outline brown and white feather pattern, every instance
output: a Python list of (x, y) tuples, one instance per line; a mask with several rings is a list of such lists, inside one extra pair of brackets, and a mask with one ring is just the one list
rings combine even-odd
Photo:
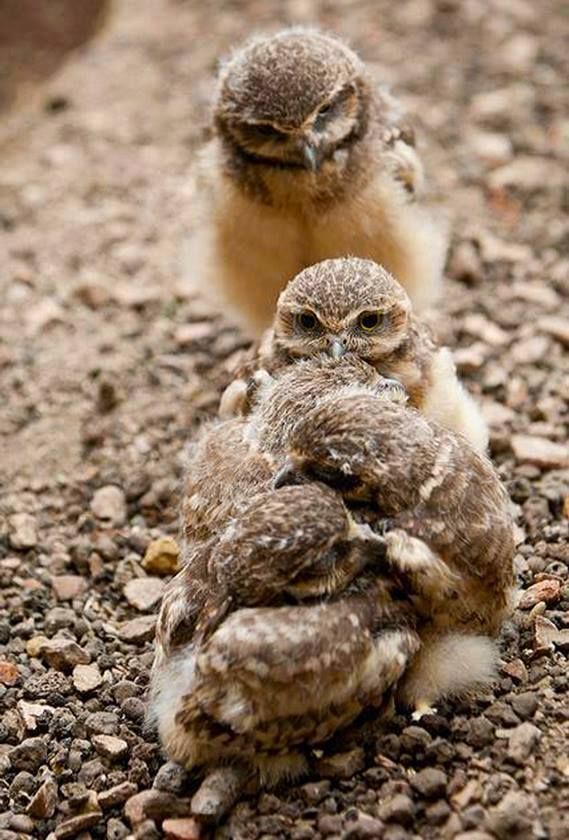
[[(255, 393), (255, 371), (262, 369), (274, 375), (300, 359), (338, 352), (351, 354), (369, 363), (383, 376), (396, 378), (408, 392), (410, 404), (444, 425), (463, 434), (482, 452), (487, 446), (488, 436), (486, 425), (477, 406), (459, 381), (450, 351), (437, 345), (428, 327), (413, 314), (410, 301), (402, 286), (384, 268), (369, 260), (351, 258), (327, 260), (306, 269), (290, 282), (279, 298), (273, 325), (261, 341), (256, 355), (244, 364), (238, 375), (245, 385), (238, 390), (233, 385), (231, 394), (239, 394), (230, 409), (231, 398), (224, 399), (224, 413), (246, 411)], [(308, 330), (301, 321), (307, 313), (314, 318), (314, 327)], [(360, 321), (367, 316), (376, 319), (375, 327), (365, 328)]]
[(220, 70), (213, 116), (213, 138), (199, 155), (195, 171), (195, 212), (187, 256), (191, 283), (257, 337), (270, 324), (279, 292), (302, 269), (321, 260), (353, 254), (385, 265), (404, 285), (417, 308), (430, 305), (437, 296), (447, 247), (446, 222), (425, 201), (423, 168), (414, 144), (414, 135), (393, 96), (373, 81), (359, 57), (339, 39), (315, 30), (293, 28), (268, 37), (255, 38), (234, 52)]

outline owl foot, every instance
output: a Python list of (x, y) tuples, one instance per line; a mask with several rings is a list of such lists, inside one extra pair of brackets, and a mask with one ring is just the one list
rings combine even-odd
[(411, 717), (413, 721), (420, 721), (424, 716), (436, 714), (437, 712), (437, 708), (433, 707), (426, 701), (419, 701), (416, 705), (415, 711), (412, 713)]
[(231, 808), (239, 798), (251, 779), (251, 771), (240, 765), (217, 768), (208, 774), (191, 800), (191, 809), (192, 815), (208, 823), (217, 823)]

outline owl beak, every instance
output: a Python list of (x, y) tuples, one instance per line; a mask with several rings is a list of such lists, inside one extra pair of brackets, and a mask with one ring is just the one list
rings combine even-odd
[(301, 147), (304, 164), (307, 169), (313, 172), (317, 171), (320, 164), (319, 155), (316, 146), (308, 140), (304, 140)]
[(339, 359), (343, 357), (346, 353), (346, 349), (344, 345), (341, 340), (335, 338), (330, 341), (328, 349), (328, 353), (331, 357), (335, 359)]

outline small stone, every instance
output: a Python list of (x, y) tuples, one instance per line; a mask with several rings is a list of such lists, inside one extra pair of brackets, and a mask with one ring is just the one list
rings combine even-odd
[(153, 789), (142, 791), (129, 798), (125, 805), (124, 813), (133, 828), (148, 818), (157, 819), (184, 817), (190, 812), (190, 806), (188, 800), (179, 798), (166, 792)]
[(522, 593), (518, 604), (518, 608), (524, 610), (531, 609), (541, 602), (548, 604), (556, 603), (560, 598), (561, 586), (560, 580), (552, 579), (546, 579), (534, 584)]
[(207, 321), (205, 322), (197, 322), (180, 325), (176, 330), (174, 337), (176, 344), (181, 348), (185, 348), (205, 341), (209, 342), (212, 338), (214, 328), (211, 322)]
[(564, 345), (565, 347), (569, 347), (569, 320), (566, 318), (555, 316), (548, 316), (540, 319), (537, 323), (539, 329), (547, 333)]
[(36, 703), (30, 703), (20, 699), (17, 704), (17, 709), (22, 718), (25, 726), (28, 731), (33, 731), (37, 728), (38, 720), (48, 718), (53, 712), (53, 707), (47, 705)]
[(108, 485), (98, 489), (93, 496), (90, 507), (93, 513), (100, 519), (115, 527), (119, 527), (125, 524), (127, 517), (126, 497), (123, 491), (118, 487), (114, 485)]
[(486, 827), (500, 840), (512, 840), (512, 838), (531, 838), (535, 836), (532, 827), (533, 820), (530, 812), (531, 808), (527, 797), (521, 792), (513, 790), (507, 793), (495, 808), (491, 809), (486, 820)]
[(350, 751), (329, 756), (326, 756), (318, 760), (316, 768), (318, 774), (324, 778), (339, 779), (348, 779), (352, 777), (363, 769), (365, 765), (365, 755), (363, 749), (358, 747)]
[(124, 594), (127, 601), (138, 610), (143, 611), (149, 610), (159, 602), (162, 596), (165, 585), (163, 581), (157, 577), (147, 577), (143, 578), (136, 578), (129, 581), (124, 588)]
[(569, 452), (566, 446), (551, 441), (545, 438), (531, 435), (518, 434), (512, 436), (511, 443), (513, 453), (518, 461), (534, 464), (540, 467), (549, 468), (565, 467), (569, 465)]
[(147, 548), (142, 563), (143, 568), (149, 573), (163, 576), (175, 574), (179, 569), (179, 560), (180, 550), (176, 541), (170, 537), (165, 537), (151, 541)]
[(160, 767), (153, 781), (153, 788), (177, 794), (182, 793), (188, 781), (188, 771), (174, 761), (169, 761)]
[(539, 704), (537, 695), (532, 692), (525, 692), (512, 697), (511, 702), (512, 707), (516, 713), (520, 718), (525, 719), (532, 718), (537, 710)]
[(507, 753), (509, 757), (517, 764), (523, 764), (529, 757), (539, 742), (542, 736), (541, 731), (534, 725), (528, 722), (524, 722), (511, 731), (509, 736)]
[(76, 575), (62, 575), (51, 577), (51, 585), (58, 600), (62, 601), (71, 600), (81, 595), (85, 590), (87, 585), (86, 581), (83, 577)]
[(88, 693), (95, 690), (102, 682), (102, 676), (97, 665), (93, 664), (89, 665), (78, 665), (74, 668), (72, 676), (73, 683), (76, 689), (80, 693)]
[(88, 732), (93, 735), (114, 735), (118, 730), (118, 717), (115, 713), (102, 711), (92, 713), (87, 716), (85, 723)]
[(36, 819), (50, 819), (55, 813), (58, 800), (58, 788), (56, 782), (52, 777), (48, 777), (41, 785), (30, 802), (26, 810), (27, 814)]
[(528, 679), (528, 674), (526, 666), (521, 659), (515, 659), (507, 663), (502, 663), (501, 668), (502, 672), (509, 676), (518, 683), (525, 683)]
[(18, 745), (12, 748), (8, 754), (11, 764), (16, 770), (24, 770), (32, 773), (38, 770), (40, 766), (46, 763), (47, 759), (47, 747), (45, 741), (39, 737), (33, 737), (24, 740)]
[(202, 836), (200, 826), (198, 822), (191, 818), (175, 818), (165, 820), (162, 825), (162, 830), (166, 840), (198, 840)]
[(4, 660), (0, 660), (0, 683), (7, 685), (13, 685), (20, 679), (20, 673), (18, 667), (14, 663)]
[(413, 822), (415, 811), (415, 807), (411, 798), (403, 794), (399, 794), (381, 803), (378, 812), (380, 819), (386, 822), (391, 822), (399, 824), (403, 826), (410, 826)]
[(300, 788), (306, 801), (312, 804), (316, 804), (323, 800), (329, 793), (331, 788), (331, 783), (327, 780), (319, 780), (321, 781), (307, 783)]
[(101, 819), (102, 815), (101, 811), (92, 810), (72, 817), (61, 822), (55, 829), (55, 837), (59, 840), (66, 840), (88, 830), (96, 825)]
[(104, 811), (124, 802), (135, 795), (137, 791), (136, 784), (126, 781), (98, 794), (98, 800), (99, 804)]
[(111, 760), (117, 760), (124, 756), (128, 750), (128, 746), (127, 742), (120, 738), (108, 735), (95, 735), (92, 739), (93, 746), (100, 755)]
[(438, 798), (444, 795), (446, 791), (447, 781), (447, 777), (444, 772), (435, 768), (425, 768), (419, 772), (410, 779), (411, 786), (423, 796), (430, 799)]
[(118, 631), (119, 638), (123, 641), (132, 644), (141, 644), (154, 638), (156, 625), (156, 616), (153, 615), (149, 616), (142, 616), (123, 623), (119, 626)]
[(34, 657), (38, 657), (47, 661), (49, 665), (57, 670), (65, 671), (71, 669), (80, 664), (88, 664), (90, 660), (89, 655), (74, 641), (70, 639), (62, 637), (55, 637), (51, 640), (44, 637), (35, 637), (27, 643), (27, 651), (30, 656)]
[(38, 541), (37, 532), (37, 527), (35, 517), (27, 513), (16, 513), (8, 518), (8, 530), (10, 543), (13, 548), (19, 550), (28, 550), (35, 547)]

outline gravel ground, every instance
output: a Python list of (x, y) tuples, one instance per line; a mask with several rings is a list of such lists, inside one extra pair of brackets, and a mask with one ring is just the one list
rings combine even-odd
[(569, 463), (566, 445), (569, 389), (568, 210), (567, 23), (561, 0), (479, 0), (411, 0), (397, 4), (381, 0), (193, 3), (170, 0), (117, 0), (112, 18), (88, 50), (74, 56), (1, 130), (0, 209), (0, 361), (2, 485), (0, 511), (0, 840), (19, 837), (192, 838), (196, 827), (183, 818), (195, 781), (164, 761), (153, 733), (143, 726), (156, 601), (176, 562), (177, 508), (183, 449), (200, 419), (213, 414), (229, 361), (245, 339), (185, 293), (178, 256), (191, 205), (187, 171), (203, 132), (215, 58), (252, 30), (315, 20), (345, 35), (416, 114), (434, 187), (454, 217), (454, 237), (443, 304), (433, 317), (440, 336), (456, 349), (456, 360), (469, 388), (482, 399), (492, 430), (492, 454), (519, 510), (518, 572), (527, 594), (503, 638), (501, 677), (491, 691), (467, 704), (447, 704), (416, 726), (399, 717), (383, 732), (370, 721), (348, 732), (328, 747), (315, 776), (296, 786), (241, 800), (216, 836), (236, 838), (346, 838), (498, 840), (569, 837), (569, 724), (567, 654), (569, 647)]

